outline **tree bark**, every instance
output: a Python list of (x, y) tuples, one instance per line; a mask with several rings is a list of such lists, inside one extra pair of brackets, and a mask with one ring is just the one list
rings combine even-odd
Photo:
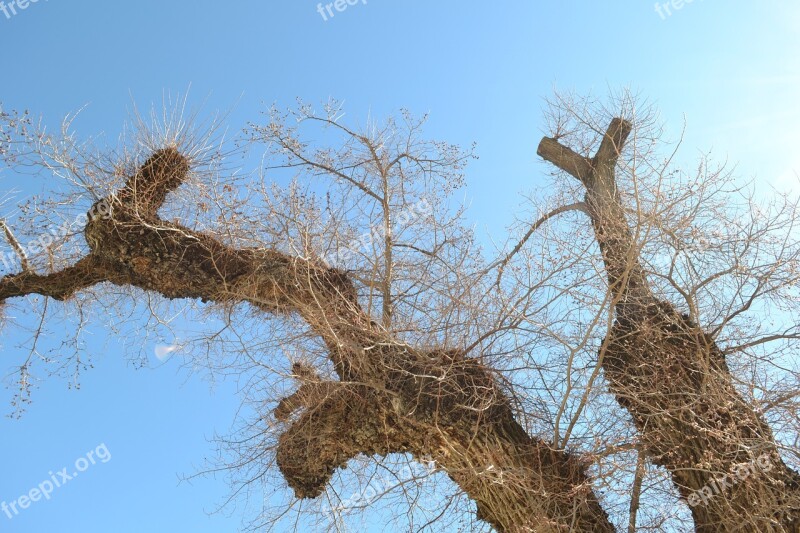
[(334, 471), (358, 454), (375, 455), (406, 452), (419, 459), (432, 459), (476, 502), (478, 515), (501, 531), (611, 532), (615, 530), (594, 494), (582, 459), (529, 436), (515, 419), (508, 400), (499, 389), (489, 368), (452, 350), (419, 350), (397, 341), (371, 320), (358, 303), (355, 287), (344, 273), (269, 249), (235, 249), (208, 235), (159, 218), (157, 213), (167, 195), (185, 180), (190, 164), (177, 150), (168, 148), (155, 152), (118, 192), (102, 200), (110, 216), (97, 216), (94, 206), (84, 232), (91, 252), (73, 266), (47, 276), (28, 271), (0, 279), (0, 301), (35, 293), (64, 301), (80, 290), (101, 282), (141, 288), (171, 298), (188, 298), (219, 302), (246, 302), (268, 313), (298, 313), (324, 341), (340, 381), (327, 381), (309, 376), (294, 394), (279, 403), (274, 415), (286, 424), (276, 451), (277, 463), (288, 484), (301, 499), (320, 495)]
[(659, 300), (650, 290), (618, 191), (615, 174), (618, 158), (632, 128), (628, 120), (612, 119), (596, 155), (592, 159), (578, 154), (551, 138), (543, 138), (538, 148), (538, 155), (576, 178), (586, 187), (586, 202), (596, 238), (602, 254), (615, 307), (615, 322), (600, 350), (600, 360), (606, 378), (620, 405), (632, 415), (650, 461), (667, 469), (680, 495), (688, 501), (698, 533), (739, 531), (800, 532), (800, 476), (781, 460), (770, 426), (736, 390), (724, 356), (712, 337), (666, 301)]

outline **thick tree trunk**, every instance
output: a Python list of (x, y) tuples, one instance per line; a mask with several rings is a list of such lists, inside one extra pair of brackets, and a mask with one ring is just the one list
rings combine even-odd
[(613, 532), (614, 528), (593, 493), (582, 458), (551, 448), (546, 442), (530, 437), (514, 418), (508, 400), (498, 388), (490, 370), (454, 351), (422, 351), (394, 340), (360, 308), (353, 284), (343, 273), (271, 250), (233, 249), (212, 237), (160, 219), (157, 214), (168, 192), (181, 185), (188, 171), (187, 160), (173, 148), (156, 152), (117, 193), (101, 201), (112, 208), (110, 217), (92, 216), (84, 231), (92, 253), (70, 268), (46, 276), (27, 271), (0, 279), (0, 300), (36, 293), (62, 300), (91, 285), (102, 282), (151, 290), (169, 298), (192, 298), (218, 302), (243, 301), (270, 313), (299, 313), (325, 342), (340, 381), (325, 381), (308, 374), (296, 393), (280, 402), (274, 415), (287, 424), (276, 449), (278, 467), (299, 498), (320, 495), (333, 472), (359, 453), (368, 455), (409, 452), (419, 459), (432, 459), (477, 503), (478, 515), (501, 531)]
[(537, 149), (540, 156), (582, 181), (586, 189), (586, 203), (606, 268), (609, 285), (615, 304), (616, 320), (600, 351), (601, 364), (610, 387), (619, 402), (631, 415), (639, 431), (649, 459), (668, 470), (677, 489), (690, 505), (697, 532), (703, 533), (736, 531), (781, 532), (800, 532), (800, 476), (785, 465), (779, 455), (771, 430), (760, 415), (737, 392), (723, 354), (712, 338), (686, 316), (679, 313), (668, 303), (657, 299), (649, 288), (617, 189), (615, 170), (619, 154), (631, 130), (631, 125), (623, 119), (613, 119), (595, 157), (590, 159), (578, 154), (551, 138), (544, 138)]

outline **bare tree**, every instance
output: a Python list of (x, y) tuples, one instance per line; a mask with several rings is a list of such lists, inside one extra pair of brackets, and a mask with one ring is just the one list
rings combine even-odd
[[(343, 524), (339, 510), (368, 507), (379, 497), (402, 496), (410, 509), (408, 529), (445, 526), (472, 504), (476, 517), (501, 531), (645, 531), (693, 526), (698, 531), (798, 531), (797, 418), (797, 368), (790, 355), (798, 334), (791, 318), (798, 302), (794, 287), (800, 268), (800, 246), (794, 234), (797, 206), (787, 197), (763, 208), (726, 172), (703, 163), (694, 176), (674, 170), (670, 157), (660, 162), (659, 133), (651, 112), (625, 94), (609, 110), (588, 100), (558, 98), (550, 108), (552, 131), (537, 152), (559, 170), (549, 194), (534, 194), (535, 223), (520, 222), (520, 236), (489, 261), (451, 199), (473, 152), (422, 138), (423, 121), (409, 115), (357, 128), (346, 125), (339, 105), (331, 101), (320, 114), (307, 104), (288, 114), (272, 108), (265, 124), (253, 124), (245, 130), (248, 147), (267, 146), (260, 173), (245, 178), (230, 170), (214, 124), (204, 129), (173, 115), (114, 152), (94, 152), (76, 142), (66, 121), (61, 136), (47, 136), (25, 116), (3, 113), (0, 152), (6, 167), (21, 172), (39, 169), (67, 179), (72, 194), (51, 202), (89, 210), (78, 226), (31, 252), (36, 219), (58, 211), (36, 204), (21, 232), (4, 222), (5, 236), (20, 268), (0, 279), (0, 301), (24, 298), (47, 320), (51, 299), (91, 317), (99, 301), (106, 316), (130, 316), (130, 307), (145, 302), (145, 320), (158, 326), (171, 302), (200, 302), (185, 313), (207, 313), (214, 327), (190, 342), (207, 351), (191, 363), (246, 376), (245, 399), (253, 411), (239, 435), (225, 441), (241, 489), (278, 471), (296, 497), (282, 509), (269, 509), (252, 524), (256, 528), (275, 526), (301, 501), (327, 502), (329, 506), (302, 507), (296, 516), (317, 516), (317, 525), (336, 529)], [(352, 499), (331, 491), (349, 465), (369, 483), (376, 465), (394, 476), (373, 496)], [(18, 373), (24, 399), (35, 361), (53, 364), (37, 347), (42, 327)], [(432, 468), (397, 473), (406, 457)], [(774, 306), (786, 311), (768, 325), (763, 318)], [(480, 524), (467, 519), (459, 527), (478, 528)], [(414, 490), (432, 482), (437, 490)]]
[[(612, 118), (592, 158), (579, 154), (552, 137), (545, 137), (539, 145), (538, 154), (580, 182), (586, 190), (584, 208), (590, 219), (606, 271), (615, 321), (601, 347), (598, 360), (611, 391), (632, 417), (648, 460), (667, 469), (680, 495), (690, 503), (696, 531), (728, 531), (743, 527), (756, 531), (793, 531), (800, 527), (800, 476), (783, 462), (772, 432), (761, 413), (738, 392), (726, 359), (736, 355), (735, 349), (724, 351), (714, 338), (727, 323), (749, 308), (758, 296), (792, 286), (796, 280), (791, 274), (798, 256), (797, 245), (785, 242), (777, 249), (778, 261), (744, 267), (746, 274), (759, 280), (741, 308), (725, 307), (726, 314), (716, 326), (707, 330), (699, 325), (698, 305), (695, 301), (698, 288), (731, 270), (718, 271), (692, 287), (672, 280), (675, 291), (682, 294), (688, 313), (681, 313), (666, 297), (653, 291), (640, 257), (641, 242), (637, 242), (628, 220), (617, 180), (617, 167), (630, 174), (634, 184), (645, 179), (652, 161), (640, 161), (637, 149), (623, 165), (619, 160), (634, 125), (627, 117)], [(651, 239), (647, 234), (666, 227), (651, 228), (641, 210), (635, 224), (636, 231), (643, 234), (638, 241)], [(759, 459), (769, 465), (756, 475), (742, 474), (741, 484), (736, 477), (738, 467), (756, 464)], [(766, 246), (763, 240), (749, 239), (744, 246)], [(674, 260), (668, 274), (673, 278), (680, 267)], [(771, 259), (763, 249), (759, 262)], [(791, 268), (787, 273), (777, 274), (776, 269)], [(793, 204), (789, 224), (794, 224)], [(725, 494), (715, 498), (721, 487)]]

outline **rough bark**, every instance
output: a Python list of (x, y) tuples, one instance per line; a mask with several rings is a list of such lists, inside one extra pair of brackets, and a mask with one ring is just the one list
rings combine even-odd
[(277, 465), (299, 498), (315, 497), (321, 493), (334, 471), (355, 456), (408, 452), (419, 458), (431, 458), (477, 503), (478, 515), (501, 531), (561, 531), (610, 532), (614, 530), (591, 488), (582, 459), (528, 435), (514, 417), (508, 401), (498, 387), (490, 371), (475, 360), (447, 350), (419, 350), (392, 339), (382, 327), (372, 322), (359, 304), (353, 284), (344, 273), (269, 249), (235, 249), (209, 235), (160, 219), (157, 213), (168, 193), (182, 184), (189, 169), (188, 161), (176, 150), (168, 147), (153, 154), (118, 192), (101, 201), (112, 208), (109, 217), (97, 216), (94, 207), (84, 233), (91, 252), (73, 266), (47, 276), (28, 271), (0, 279), (0, 301), (35, 293), (64, 301), (83, 288), (102, 282), (141, 288), (171, 298), (188, 298), (219, 302), (244, 301), (269, 313), (298, 313), (325, 342), (340, 381), (325, 381), (309, 375), (294, 395), (281, 401), (274, 415), (287, 424), (277, 446)]
[(601, 250), (615, 307), (615, 322), (600, 351), (601, 364), (610, 387), (621, 406), (627, 409), (640, 433), (649, 460), (666, 468), (682, 497), (690, 503), (696, 530), (703, 533), (737, 531), (800, 532), (800, 476), (781, 461), (772, 432), (764, 420), (736, 391), (724, 355), (710, 335), (667, 302), (659, 300), (651, 291), (619, 196), (615, 174), (618, 158), (631, 130), (631, 123), (617, 117), (610, 123), (596, 155), (590, 160), (546, 136), (539, 145), (538, 155), (579, 180), (586, 187), (586, 202), (597, 242)]

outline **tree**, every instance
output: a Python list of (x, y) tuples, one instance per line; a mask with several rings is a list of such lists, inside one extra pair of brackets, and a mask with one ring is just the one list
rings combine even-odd
[[(800, 528), (800, 475), (782, 461), (773, 433), (763, 416), (738, 393), (727, 360), (732, 350), (722, 350), (714, 337), (721, 327), (751, 306), (772, 270), (790, 265), (797, 259), (795, 246), (778, 250), (780, 260), (768, 266), (766, 275), (754, 264), (746, 274), (758, 278), (757, 285), (742, 307), (725, 317), (721, 325), (708, 332), (698, 324), (697, 306), (692, 296), (698, 288), (676, 284), (675, 291), (684, 291), (687, 313), (682, 313), (671, 303), (653, 291), (640, 259), (639, 246), (630, 230), (616, 177), (619, 156), (633, 128), (631, 120), (613, 117), (593, 158), (578, 154), (552, 137), (543, 138), (536, 153), (579, 181), (586, 190), (584, 209), (590, 218), (606, 271), (615, 321), (601, 347), (598, 360), (610, 388), (620, 405), (629, 412), (640, 435), (642, 451), (651, 462), (666, 469), (682, 497), (690, 503), (696, 531), (733, 530), (746, 523), (748, 529), (762, 531), (794, 531)], [(740, 483), (735, 479), (742, 465), (754, 465), (760, 460), (770, 466), (754, 477), (742, 470)], [(772, 292), (796, 280), (781, 278), (766, 281)], [(733, 489), (722, 497), (714, 498), (717, 486)], [(635, 161), (631, 172), (635, 174), (639, 168)]]
[[(463, 183), (463, 170), (473, 151), (422, 139), (423, 122), (408, 115), (358, 129), (345, 125), (338, 103), (329, 103), (320, 114), (302, 103), (294, 113), (271, 110), (266, 125), (253, 124), (244, 132), (251, 145), (266, 145), (265, 169), (246, 183), (251, 194), (241, 197), (210, 126), (204, 133), (174, 117), (131, 144), (139, 149), (99, 156), (74, 143), (67, 124), (58, 138), (45, 135), (25, 117), (3, 113), (1, 154), (7, 167), (20, 171), (35, 166), (64, 177), (92, 201), (80, 235), (67, 232), (32, 254), (8, 224), (3, 226), (20, 268), (0, 279), (0, 301), (39, 295), (68, 305), (88, 305), (83, 295), (117, 304), (115, 313), (154, 294), (168, 301), (196, 301), (222, 325), (197, 341), (219, 352), (206, 358), (210, 366), (248, 375), (254, 416), (232, 444), (244, 485), (276, 467), (298, 499), (319, 498), (342, 469), (366, 457), (387, 465), (400, 456), (433, 465), (473, 502), (477, 517), (501, 531), (615, 531), (622, 523), (630, 531), (680, 525), (681, 514), (648, 512), (669, 501), (677, 509), (687, 502), (696, 531), (797, 531), (800, 521), (795, 449), (797, 373), (785, 364), (797, 330), (766, 331), (766, 303), (794, 310), (800, 249), (793, 233), (797, 205), (786, 197), (766, 211), (737, 209), (719, 201), (742, 193), (729, 174), (703, 164), (693, 179), (657, 162), (656, 131), (650, 112), (623, 95), (610, 113), (589, 101), (558, 99), (551, 107), (552, 134), (541, 141), (537, 153), (558, 169), (556, 193), (536, 201), (551, 205), (490, 263), (448, 197)], [(262, 322), (262, 317), (274, 318), (268, 333), (241, 324)], [(452, 500), (444, 499), (425, 519), (445, 515)], [(35, 356), (19, 367), (23, 392)], [(294, 179), (283, 189), (272, 181), (282, 174)], [(226, 338), (236, 339), (243, 348), (231, 350)], [(589, 217), (593, 233), (576, 215)], [(326, 137), (326, 146), (305, 140)]]

